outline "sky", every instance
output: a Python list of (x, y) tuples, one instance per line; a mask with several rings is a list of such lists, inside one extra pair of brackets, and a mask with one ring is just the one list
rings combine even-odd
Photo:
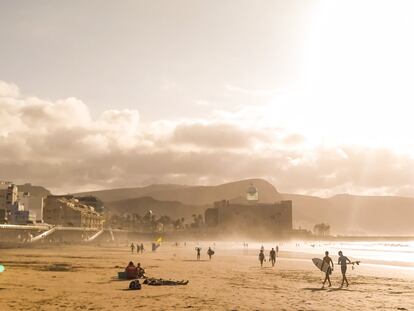
[(414, 4), (410, 1), (222, 1), (173, 0), (157, 1), (20, 1), (2, 0), (0, 7), (0, 179), (44, 185), (56, 193), (147, 185), (153, 183), (216, 184), (247, 178), (265, 178), (282, 192), (329, 196), (341, 193), (414, 196), (414, 141), (411, 137), (414, 130), (413, 114), (414, 50)]

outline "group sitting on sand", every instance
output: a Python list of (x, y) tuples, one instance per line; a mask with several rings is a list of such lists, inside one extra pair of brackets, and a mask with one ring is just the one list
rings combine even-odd
[(127, 279), (145, 278), (145, 270), (142, 268), (140, 263), (137, 264), (137, 266), (134, 265), (132, 261), (130, 261), (128, 265), (125, 269), (125, 275)]
[[(341, 267), (342, 278), (342, 282), (340, 288), (342, 288), (344, 284), (345, 282), (347, 288), (349, 285), (346, 275), (347, 268), (347, 264), (353, 264), (349, 259), (348, 257), (344, 256), (342, 251), (339, 251), (338, 254), (339, 255), (338, 259), (338, 263)], [(329, 256), (329, 252), (327, 251), (325, 252), (325, 256), (323, 259), (323, 264), (324, 264), (328, 265), (328, 269), (326, 271), (325, 275), (325, 279), (323, 282), (322, 287), (323, 289), (327, 280), (330, 288), (332, 286), (331, 282), (330, 277), (334, 269), (334, 264), (332, 260)], [(358, 261), (357, 264), (359, 263)]]

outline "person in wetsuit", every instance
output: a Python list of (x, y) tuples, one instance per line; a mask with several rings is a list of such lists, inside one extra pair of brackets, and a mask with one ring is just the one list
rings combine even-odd
[(330, 274), (331, 274), (334, 268), (334, 265), (332, 260), (329, 256), (329, 252), (327, 250), (325, 253), (325, 258), (324, 256), (322, 265), (328, 265), (328, 269), (326, 270), (325, 279), (323, 282), (323, 285), (322, 287), (323, 289), (327, 280), (330, 288), (332, 286), (330, 278)]
[(342, 251), (337, 252), (339, 256), (338, 261), (338, 265), (339, 263), (341, 265), (342, 279), (341, 287), (343, 287), (345, 281), (346, 283), (346, 287), (350, 286), (346, 277), (347, 265), (347, 263), (352, 263), (347, 257), (343, 255)]

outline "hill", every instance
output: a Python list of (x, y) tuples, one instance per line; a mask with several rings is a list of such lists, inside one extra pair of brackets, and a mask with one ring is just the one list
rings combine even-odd
[(193, 186), (171, 185), (154, 185), (138, 188), (129, 188), (106, 190), (81, 193), (75, 194), (76, 196), (81, 195), (91, 195), (96, 196), (105, 202), (108, 202), (133, 198), (148, 196), (161, 201), (178, 201), (184, 204), (191, 205), (212, 205), (213, 202), (221, 200), (231, 200), (239, 197), (245, 194), (247, 188), (252, 184), (260, 190), (260, 202), (274, 202), (280, 200), (281, 197), (274, 186), (268, 182), (262, 179), (249, 179), (213, 186)]
[(332, 234), (361, 235), (414, 235), (414, 228), (411, 223), (414, 216), (414, 198), (382, 196), (373, 197), (369, 196), (339, 195), (329, 198), (324, 198), (294, 194), (280, 194), (273, 185), (262, 179), (249, 179), (213, 186), (152, 185), (148, 187), (116, 189), (82, 193), (96, 196), (105, 202), (106, 206), (114, 211), (126, 211), (130, 212), (137, 211), (142, 214), (151, 208), (156, 214), (170, 216), (174, 218), (185, 217), (194, 214), (203, 213), (204, 209), (211, 206), (214, 201), (225, 199), (235, 202), (242, 201), (247, 188), (252, 184), (259, 189), (259, 198), (261, 202), (272, 202), (284, 200), (293, 200), (293, 221), (296, 228), (300, 227), (312, 230), (315, 224), (323, 222), (330, 224)]
[(311, 229), (314, 224), (322, 222), (329, 223), (332, 229), (331, 232), (335, 234), (370, 235), (414, 235), (414, 229), (412, 225), (412, 220), (414, 216), (414, 198), (383, 196), (372, 196), (338, 195), (327, 199), (316, 197), (291, 194), (282, 194), (283, 198), (293, 201), (294, 226), (300, 226)]
[(106, 205), (106, 209), (112, 212), (112, 213), (121, 215), (125, 213), (134, 214), (138, 214), (142, 216), (146, 214), (148, 210), (152, 210), (153, 213), (158, 216), (168, 216), (174, 219), (183, 217), (187, 219), (191, 218), (192, 214), (200, 214), (204, 215), (205, 206), (189, 206), (177, 201), (162, 201), (156, 200), (151, 197), (141, 197), (139, 198), (128, 199), (109, 202)]

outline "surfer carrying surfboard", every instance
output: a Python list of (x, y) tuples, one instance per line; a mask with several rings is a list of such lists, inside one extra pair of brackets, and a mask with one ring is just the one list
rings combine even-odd
[[(331, 274), (334, 268), (334, 265), (332, 260), (329, 256), (329, 252), (327, 251), (325, 251), (325, 256), (323, 259), (322, 268), (323, 268), (324, 265), (326, 265), (329, 267), (326, 269), (325, 276), (325, 281), (324, 279), (322, 288), (324, 288), (326, 282), (327, 280), (330, 288), (332, 286), (330, 278), (330, 274)], [(324, 269), (320, 269), (323, 271)]]
[(341, 286), (342, 288), (344, 284), (345, 281), (346, 283), (346, 287), (350, 286), (346, 277), (347, 265), (347, 263), (352, 264), (352, 262), (347, 258), (349, 257), (344, 256), (342, 251), (339, 251), (338, 254), (339, 255), (338, 262), (341, 266), (342, 278), (343, 276)]

